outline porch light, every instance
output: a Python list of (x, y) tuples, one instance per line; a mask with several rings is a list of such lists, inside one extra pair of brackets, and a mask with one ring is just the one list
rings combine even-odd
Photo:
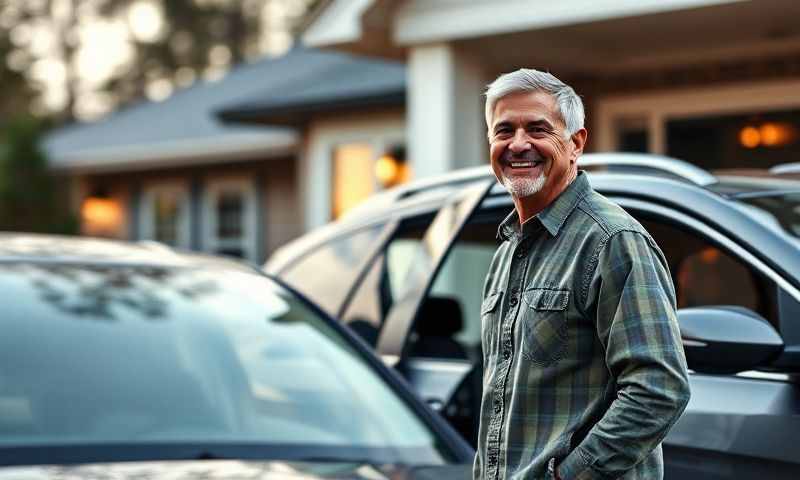
[(758, 126), (749, 125), (742, 128), (739, 133), (739, 141), (742, 146), (746, 148), (751, 149), (761, 146), (766, 147), (781, 147), (789, 144), (796, 140), (797, 136), (797, 132), (795, 127), (789, 123), (777, 122), (766, 122)]
[(786, 145), (793, 141), (796, 133), (792, 125), (785, 123), (771, 123), (764, 123), (760, 128), (761, 141), (765, 146), (774, 147), (778, 147)]
[(404, 148), (400, 147), (396, 147), (383, 155), (375, 162), (374, 170), (374, 174), (379, 183), (385, 188), (391, 187), (407, 181), (409, 176), (408, 168), (405, 161), (405, 155)]
[(376, 161), (375, 168), (375, 175), (379, 182), (384, 186), (388, 186), (395, 183), (399, 174), (400, 168), (396, 159), (387, 154), (382, 156)]
[(113, 234), (117, 232), (122, 223), (122, 209), (118, 202), (105, 194), (100, 192), (86, 198), (81, 207), (81, 219), (86, 233), (93, 234)]
[(761, 135), (760, 130), (753, 126), (745, 126), (739, 133), (739, 141), (742, 146), (749, 149), (756, 148), (761, 142)]

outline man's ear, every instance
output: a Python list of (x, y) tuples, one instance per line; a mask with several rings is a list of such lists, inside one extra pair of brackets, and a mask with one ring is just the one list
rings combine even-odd
[(585, 128), (581, 128), (576, 132), (572, 135), (570, 139), (573, 144), (573, 151), (571, 157), (571, 162), (576, 162), (578, 157), (582, 154), (588, 137), (588, 132)]

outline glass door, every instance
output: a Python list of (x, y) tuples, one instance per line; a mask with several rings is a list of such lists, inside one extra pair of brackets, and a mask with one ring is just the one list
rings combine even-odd
[(190, 248), (189, 197), (187, 185), (178, 182), (167, 184), (154, 184), (146, 187), (143, 192), (139, 222), (140, 226), (140, 237), (145, 240), (152, 240), (173, 247), (186, 249)]
[(204, 207), (206, 220), (203, 230), (203, 249), (211, 253), (232, 256), (257, 262), (257, 234), (258, 226), (255, 188), (253, 182), (246, 179), (226, 179), (209, 182), (206, 186)]

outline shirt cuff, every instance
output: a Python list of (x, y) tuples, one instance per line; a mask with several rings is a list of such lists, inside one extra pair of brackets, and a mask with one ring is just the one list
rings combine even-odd
[(572, 452), (557, 466), (558, 476), (564, 480), (604, 480), (605, 477), (591, 468), (590, 461), (586, 455), (579, 447)]

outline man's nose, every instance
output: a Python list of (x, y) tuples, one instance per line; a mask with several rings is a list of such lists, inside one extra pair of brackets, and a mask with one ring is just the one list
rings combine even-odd
[(517, 129), (513, 138), (508, 148), (514, 153), (520, 153), (531, 149), (532, 147), (530, 142), (524, 130), (522, 129)]

